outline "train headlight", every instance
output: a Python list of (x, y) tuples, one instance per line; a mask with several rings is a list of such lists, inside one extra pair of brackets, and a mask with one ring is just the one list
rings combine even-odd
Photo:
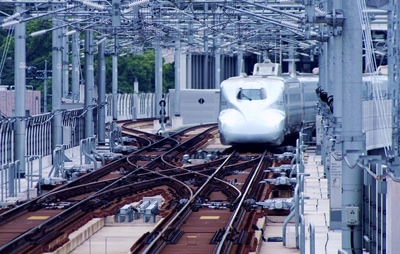
[(230, 110), (221, 111), (221, 112), (219, 116), (219, 121), (224, 125), (231, 126), (237, 123), (238, 121), (238, 120), (242, 119), (241, 115), (234, 111)]

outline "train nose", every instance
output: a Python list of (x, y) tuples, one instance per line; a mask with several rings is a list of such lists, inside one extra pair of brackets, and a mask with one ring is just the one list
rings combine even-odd
[(284, 112), (276, 110), (270, 110), (266, 112), (251, 116), (247, 115), (244, 117), (236, 112), (233, 113), (220, 118), (220, 125), (221, 134), (225, 140), (226, 143), (264, 143), (279, 144), (283, 141), (285, 117)]

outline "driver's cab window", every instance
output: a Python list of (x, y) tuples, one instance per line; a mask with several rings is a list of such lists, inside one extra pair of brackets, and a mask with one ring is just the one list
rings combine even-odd
[(240, 88), (238, 93), (237, 98), (240, 100), (261, 100), (266, 99), (267, 96), (266, 91), (264, 88), (256, 89), (244, 89)]

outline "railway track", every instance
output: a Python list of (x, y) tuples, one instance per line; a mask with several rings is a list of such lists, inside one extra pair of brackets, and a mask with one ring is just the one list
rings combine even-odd
[[(143, 238), (131, 249), (131, 253), (175, 253), (177, 249), (184, 252), (192, 253), (200, 250), (206, 253), (243, 253), (248, 241), (254, 236), (248, 233), (246, 222), (255, 220), (254, 213), (247, 214), (245, 201), (249, 196), (253, 197), (257, 193), (255, 186), (262, 177), (264, 170), (271, 162), (267, 155), (254, 155), (254, 159), (247, 161), (247, 157), (232, 153), (216, 168), (212, 170), (209, 174), (190, 168), (188, 172), (196, 172), (194, 177), (202, 179), (200, 185), (197, 181), (196, 186), (192, 186), (193, 194), (175, 216), (169, 220), (168, 225), (161, 224), (150, 234)], [(229, 181), (227, 177), (235, 177), (236, 181)]]
[[(278, 198), (284, 190), (276, 190), (276, 186), (269, 184), (259, 184), (263, 179), (276, 177), (276, 174), (267, 169), (278, 164), (273, 155), (266, 151), (262, 153), (239, 153), (231, 149), (215, 152), (207, 152), (203, 150), (218, 134), (215, 124), (188, 128), (165, 137), (155, 135), (143, 134), (124, 126), (124, 133), (136, 138), (140, 135), (149, 142), (141, 142), (142, 146), (136, 151), (101, 168), (57, 188), (33, 200), (0, 215), (0, 253), (40, 253), (54, 250), (68, 242), (68, 235), (95, 217), (101, 218), (117, 214), (123, 205), (141, 201), (146, 196), (161, 195), (165, 201), (159, 212), (163, 219), (153, 231), (142, 236), (136, 243), (132, 243), (131, 253), (174, 253), (178, 250), (202, 251), (202, 253), (244, 253), (254, 250), (256, 242), (253, 226), (258, 218), (269, 213), (255, 201), (270, 198)], [(191, 164), (187, 157), (197, 157), (206, 153), (201, 159), (193, 159)], [(292, 186), (285, 186), (287, 192), (292, 192)], [(286, 214), (285, 210), (271, 213)]]

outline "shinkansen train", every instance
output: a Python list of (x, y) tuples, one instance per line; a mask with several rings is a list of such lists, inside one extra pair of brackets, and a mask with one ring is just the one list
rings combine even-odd
[(317, 97), (315, 92), (318, 85), (318, 75), (312, 74), (281, 74), (279, 64), (268, 62), (255, 64), (252, 77), (244, 75), (230, 78), (222, 82), (220, 86), (220, 110), (218, 118), (218, 126), (220, 134), (220, 140), (222, 144), (227, 145), (258, 144), (277, 145), (281, 145), (286, 137), (290, 134), (298, 133), (301, 126), (315, 123), (315, 108), (317, 101)]
[[(220, 86), (220, 109), (218, 119), (218, 125), (221, 143), (225, 145), (239, 145), (254, 144), (281, 145), (286, 137), (293, 137), (294, 142), (301, 127), (307, 135), (304, 140), (310, 139), (315, 130), (316, 112), (315, 108), (318, 101), (317, 93), (321, 91), (318, 84), (319, 78), (317, 74), (306, 73), (286, 74), (281, 74), (279, 64), (266, 62), (255, 64), (252, 77), (244, 75), (224, 80)], [(364, 100), (370, 100), (375, 98), (386, 99), (388, 87), (387, 66), (380, 66), (374, 75), (364, 73), (362, 89)], [(324, 100), (320, 93), (321, 100), (326, 102), (332, 112), (333, 106), (333, 97), (326, 94)]]

